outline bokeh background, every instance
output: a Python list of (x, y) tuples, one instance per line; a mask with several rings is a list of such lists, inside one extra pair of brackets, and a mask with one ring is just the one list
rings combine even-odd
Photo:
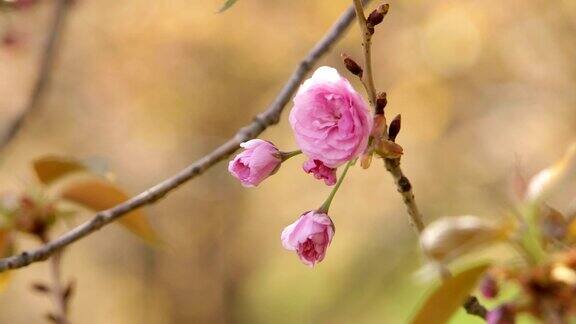
[[(155, 250), (118, 226), (110, 226), (68, 248), (64, 261), (64, 274), (78, 281), (71, 316), (73, 323), (404, 323), (429, 287), (414, 276), (423, 263), (402, 202), (379, 160), (368, 170), (353, 169), (330, 210), (338, 231), (325, 261), (312, 270), (301, 264), (294, 254), (282, 249), (279, 238), (281, 230), (304, 211), (319, 206), (331, 189), (301, 171), (302, 157), (289, 160), (276, 175), (255, 189), (245, 190), (227, 174), (224, 162), (145, 211), (166, 245)], [(1, 191), (21, 190), (34, 182), (29, 161), (47, 153), (104, 160), (126, 190), (135, 194), (176, 172), (229, 137), (272, 100), (300, 59), (350, 3), (342, 0), (241, 0), (228, 12), (216, 14), (222, 0), (121, 1), (105, 0), (76, 0), (70, 12), (50, 85), (39, 109), (29, 120), (20, 134), (2, 154), (0, 168)], [(401, 0), (392, 0), (390, 13), (374, 38), (374, 57), (377, 88), (389, 92), (388, 117), (402, 113), (403, 127), (398, 140), (406, 150), (402, 165), (414, 186), (417, 200), (427, 221), (446, 215), (472, 214), (498, 218), (510, 207), (510, 177), (518, 167), (528, 176), (558, 158), (576, 135), (576, 2), (569, 0)], [(51, 15), (53, 2), (45, 0), (27, 11), (0, 14), (0, 33), (16, 33), (18, 42), (0, 48), (0, 131), (4, 131), (22, 108), (37, 68), (37, 61)], [(38, 323), (52, 306), (47, 298), (31, 292), (29, 283), (47, 278), (47, 264), (39, 263), (13, 273), (12, 281), (0, 298), (0, 323)], [(361, 58), (359, 32), (356, 25), (322, 62), (345, 72), (339, 58), (341, 52)], [(287, 150), (296, 148), (284, 113), (282, 122), (262, 135)], [(36, 244), (25, 236), (19, 240), (19, 248), (30, 248)], [(454, 323), (479, 323), (460, 313)], [(54, 233), (62, 232), (73, 224), (58, 224)], [(488, 257), (501, 258), (508, 252), (499, 250)], [(77, 219), (76, 224), (92, 215), (88, 212)]]

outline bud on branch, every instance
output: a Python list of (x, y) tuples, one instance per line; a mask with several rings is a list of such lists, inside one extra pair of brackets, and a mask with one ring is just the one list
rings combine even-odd
[(401, 129), (401, 116), (399, 113), (391, 122), (389, 127), (389, 131), (388, 132), (390, 141), (392, 141), (394, 142)]
[(388, 12), (389, 8), (389, 4), (382, 4), (376, 9), (370, 13), (366, 20), (368, 29), (372, 35), (374, 32), (374, 27), (381, 23), (383, 21), (384, 17)]
[(353, 74), (361, 78), (362, 78), (363, 74), (363, 70), (362, 67), (351, 58), (347, 55), (343, 53), (341, 56), (342, 56), (346, 69)]
[(378, 115), (383, 115), (384, 113), (384, 108), (386, 107), (387, 103), (387, 96), (386, 92), (383, 92), (377, 95), (376, 102), (375, 113)]

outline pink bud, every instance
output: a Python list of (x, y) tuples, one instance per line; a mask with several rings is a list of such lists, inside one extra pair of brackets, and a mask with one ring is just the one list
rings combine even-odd
[(324, 165), (321, 161), (317, 160), (309, 159), (303, 164), (303, 168), (305, 172), (313, 174), (316, 179), (323, 179), (326, 185), (331, 186), (336, 183), (336, 168), (331, 168)]
[(335, 232), (333, 222), (327, 214), (315, 211), (311, 211), (304, 214), (295, 222), (285, 228), (282, 233), (281, 240), (284, 247), (289, 250), (296, 251), (301, 261), (308, 266), (313, 267), (317, 263), (323, 260), (327, 249), (330, 244)]
[(487, 313), (486, 320), (486, 324), (515, 324), (515, 314), (514, 310), (512, 306), (508, 304), (503, 304), (492, 310)]
[(229, 164), (228, 171), (235, 177), (240, 180), (241, 184), (246, 187), (254, 187), (258, 185), (265, 179), (276, 172), (280, 166), (282, 161), (279, 150), (270, 142), (259, 139), (254, 139), (243, 143), (240, 146), (246, 149), (236, 156)]
[(498, 294), (499, 290), (498, 288), (498, 284), (495, 279), (491, 276), (486, 274), (480, 282), (479, 287), (480, 291), (484, 297), (490, 299), (495, 298)]

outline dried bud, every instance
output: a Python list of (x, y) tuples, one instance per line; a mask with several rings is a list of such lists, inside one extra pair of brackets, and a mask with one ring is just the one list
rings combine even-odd
[(377, 139), (381, 139), (386, 131), (386, 119), (384, 115), (382, 114), (376, 114), (373, 119), (373, 126), (371, 132), (371, 136)]
[(371, 12), (367, 19), (367, 22), (369, 26), (374, 27), (382, 22), (384, 17), (387, 13), (389, 9), (389, 5), (387, 4), (383, 4), (378, 7), (378, 8)]
[(479, 285), (479, 289), (483, 296), (488, 299), (492, 299), (498, 296), (499, 290), (498, 284), (494, 278), (494, 277), (489, 274), (486, 274), (482, 279)]
[(372, 151), (364, 153), (361, 157), (361, 166), (363, 169), (367, 169), (370, 167), (373, 156), (373, 152)]
[(368, 15), (367, 21), (371, 26), (375, 26), (379, 24), (383, 21), (384, 15), (376, 9), (377, 10), (372, 11), (369, 16)]
[(353, 74), (361, 78), (363, 74), (363, 70), (362, 67), (346, 54), (342, 54), (342, 56), (345, 66), (349, 72), (350, 71)]
[(395, 141), (396, 138), (401, 129), (401, 116), (399, 113), (391, 122), (389, 128), (388, 134), (391, 141)]
[(430, 224), (422, 233), (420, 237), (420, 242), (424, 253), (433, 260), (440, 263), (446, 263), (451, 261), (460, 256), (472, 251), (481, 246), (485, 246), (508, 238), (512, 232), (513, 227), (506, 223), (497, 223), (476, 216), (466, 215), (467, 216), (449, 217), (440, 219)]
[(379, 93), (376, 99), (376, 109), (375, 107), (376, 112), (374, 112), (378, 115), (380, 115), (384, 114), (384, 110), (387, 104), (387, 96), (386, 92)]
[(399, 145), (389, 140), (384, 140), (382, 141), (381, 141), (378, 147), (379, 152), (383, 158), (396, 159), (401, 157), (403, 153), (403, 148)]

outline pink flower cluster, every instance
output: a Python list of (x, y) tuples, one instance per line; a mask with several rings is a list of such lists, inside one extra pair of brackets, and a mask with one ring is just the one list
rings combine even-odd
[[(302, 153), (308, 157), (303, 166), (304, 171), (323, 181), (327, 185), (331, 186), (337, 183), (336, 169), (345, 163), (355, 159), (364, 152), (367, 146), (373, 122), (367, 105), (347, 80), (332, 67), (319, 67), (312, 77), (304, 82), (293, 99), (294, 105), (290, 113), (289, 120), (297, 143)], [(296, 251), (299, 257), (306, 265), (313, 266), (324, 259), (327, 248), (330, 244), (334, 234), (334, 226), (329, 216), (324, 211), (311, 211), (304, 214), (294, 223), (286, 227), (282, 233), (282, 244), (286, 249)], [(250, 187), (258, 186), (263, 180), (272, 175), (279, 169), (282, 162), (293, 156), (295, 152), (282, 152), (272, 143), (257, 138), (241, 144), (245, 150), (236, 156), (229, 164), (228, 171), (240, 181), (243, 186)]]

